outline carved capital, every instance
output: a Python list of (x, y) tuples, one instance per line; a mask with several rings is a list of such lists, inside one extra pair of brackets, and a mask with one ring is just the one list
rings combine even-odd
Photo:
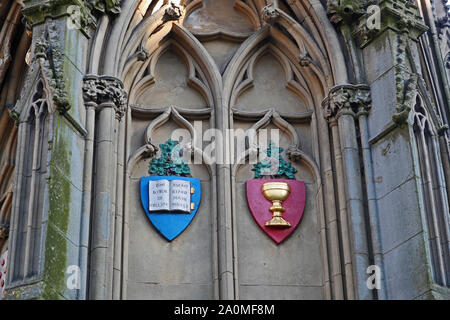
[(371, 104), (371, 98), (370, 87), (366, 85), (356, 85), (346, 84), (333, 87), (330, 92), (327, 98), (323, 101), (322, 105), (324, 109), (325, 118), (330, 122), (334, 118), (338, 118), (344, 114), (349, 114), (354, 116), (358, 112), (370, 110)]
[(263, 21), (264, 21), (269, 24), (272, 24), (278, 19), (280, 15), (276, 8), (275, 8), (274, 4), (269, 4), (262, 9), (261, 14)]
[(174, 3), (170, 3), (170, 6), (166, 8), (164, 15), (164, 19), (167, 21), (175, 21), (180, 19), (182, 15), (183, 11), (183, 8), (178, 5), (177, 5)]
[(83, 95), (85, 103), (94, 103), (98, 106), (105, 104), (112, 103), (115, 107), (118, 117), (121, 118), (124, 114), (127, 101), (127, 94), (124, 89), (124, 85), (120, 79), (110, 76), (103, 76), (89, 75), (84, 78), (83, 85)]

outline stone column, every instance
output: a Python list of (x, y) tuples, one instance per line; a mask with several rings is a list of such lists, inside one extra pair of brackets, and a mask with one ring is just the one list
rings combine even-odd
[[(368, 244), (369, 238), (366, 231), (366, 223), (362, 177), (360, 167), (359, 147), (355, 122), (355, 109), (367, 98), (360, 93), (364, 86), (358, 85), (339, 85), (331, 89), (329, 94), (323, 105), (328, 119), (337, 121), (337, 126), (334, 122), (331, 127), (334, 145), (337, 175), (341, 225), (341, 232), (343, 236), (343, 248), (346, 267), (346, 277), (347, 289), (347, 298), (372, 299), (373, 295), (368, 289), (366, 285), (367, 276), (366, 271), (369, 264), (369, 253)], [(348, 238), (350, 239), (351, 253), (351, 263), (349, 259), (349, 247)], [(336, 146), (340, 146), (340, 150), (336, 150)], [(350, 263), (353, 268), (349, 270)]]
[(90, 230), (90, 219), (92, 200), (92, 180), (94, 172), (93, 169), (94, 145), (95, 133), (95, 109), (97, 105), (94, 101), (89, 101), (89, 97), (85, 97), (86, 102), (86, 125), (87, 135), (85, 141), (85, 153), (84, 157), (85, 169), (83, 175), (83, 191), (82, 216), (80, 230), (80, 252), (79, 256), (81, 272), (81, 281), (85, 286), (86, 289), (81, 291), (80, 294), (79, 299), (83, 300), (87, 299), (88, 269), (89, 262), (88, 261), (89, 254), (88, 252), (89, 248)]
[(376, 196), (373, 172), (373, 160), (369, 142), (368, 127), (368, 118), (371, 105), (370, 89), (368, 86), (360, 92), (366, 97), (361, 100), (356, 116), (358, 120), (360, 134), (362, 157), (364, 169), (368, 207), (369, 222), (370, 226), (372, 245), (373, 263), (380, 268), (381, 274), (381, 280), (380, 287), (377, 291), (377, 297), (383, 300), (387, 298), (387, 292), (386, 288), (384, 266), (380, 229), (378, 206)]
[(95, 166), (94, 193), (92, 219), (90, 250), (91, 257), (89, 299), (112, 299), (113, 260), (115, 217), (115, 206), (117, 155), (117, 130), (118, 124), (123, 115), (127, 99), (121, 80), (110, 76), (89, 76), (85, 77), (84, 84), (85, 102), (94, 103), (98, 114), (97, 116), (95, 144)]
[(337, 196), (339, 203), (339, 209), (338, 207), (339, 216), (343, 256), (342, 258), (344, 267), (343, 272), (345, 276), (346, 293), (347, 299), (351, 300), (355, 299), (352, 258), (351, 249), (350, 237), (348, 225), (349, 226), (345, 189), (344, 176), (344, 171), (339, 132), (338, 123), (335, 115), (331, 115), (327, 117), (331, 131), (332, 140), (334, 151), (334, 158), (336, 174), (337, 188)]

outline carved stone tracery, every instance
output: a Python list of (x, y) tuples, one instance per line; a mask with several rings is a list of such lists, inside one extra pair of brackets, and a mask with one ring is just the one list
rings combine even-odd
[(68, 17), (68, 19), (75, 18), (74, 23), (87, 37), (89, 34), (89, 29), (96, 26), (95, 19), (92, 13), (102, 6), (97, 4), (97, 8), (94, 9), (94, 4), (106, 1), (107, 2), (115, 2), (120, 0), (89, 0), (91, 3), (81, 0), (46, 0), (40, 1), (24, 0), (24, 4), (25, 6), (22, 12), (26, 20), (28, 28), (31, 28), (35, 25), (42, 24), (48, 19), (57, 19), (61, 17)]
[(330, 20), (334, 23), (338, 23), (342, 21), (350, 21), (364, 14), (367, 7), (371, 1), (367, 0), (327, 0), (327, 12), (330, 17)]
[(62, 114), (66, 113), (71, 107), (66, 90), (66, 85), (64, 77), (64, 56), (60, 48), (57, 28), (54, 23), (50, 23), (47, 27), (42, 38), (38, 39), (35, 46), (35, 52), (34, 61), (37, 61), (42, 67), (43, 73), (51, 90), (53, 100), (58, 111)]

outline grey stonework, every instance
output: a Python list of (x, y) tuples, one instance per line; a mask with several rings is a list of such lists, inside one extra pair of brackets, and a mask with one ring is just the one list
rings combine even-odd
[[(448, 130), (450, 115), (450, 49), (448, 6), (441, 0), (417, 6), (410, 0), (359, 1), (277, 0), (270, 1), (188, 0), (177, 1), (105, 0), (1, 0), (0, 13), (0, 255), (7, 251), (7, 276), (3, 299), (450, 299), (450, 138)], [(211, 163), (204, 149), (210, 144), (199, 135), (198, 124), (207, 129), (280, 130), (280, 145), (296, 170), (295, 178), (306, 183), (306, 207), (298, 228), (279, 246), (266, 236), (250, 216), (244, 184), (255, 175), (249, 162)], [(168, 243), (149, 222), (140, 202), (139, 179), (148, 175), (149, 161), (160, 154), (159, 147), (179, 128), (187, 129), (195, 139), (184, 152), (204, 162), (190, 165), (192, 176), (201, 179), (203, 195), (198, 213), (186, 231)], [(370, 289), (366, 283), (372, 264), (381, 270), (380, 289)], [(240, 160), (247, 160), (259, 151), (249, 136), (247, 151)], [(77, 289), (69, 286), (74, 265), (80, 276)], [(373, 23), (373, 4), (380, 11), (379, 22)]]

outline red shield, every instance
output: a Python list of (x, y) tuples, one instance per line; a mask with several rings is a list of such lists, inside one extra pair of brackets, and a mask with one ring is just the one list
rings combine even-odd
[[(305, 208), (306, 192), (305, 183), (302, 181), (289, 180), (283, 179), (255, 179), (246, 181), (246, 186), (247, 202), (254, 219), (261, 229), (273, 240), (278, 244), (285, 240), (297, 227), (302, 217)], [(287, 228), (272, 227), (266, 226), (266, 223), (272, 219), (272, 213), (270, 209), (272, 206), (272, 201), (269, 200), (263, 195), (262, 188), (264, 184), (271, 182), (280, 182), (287, 183), (290, 189), (290, 193), (287, 199), (282, 202), (282, 207), (286, 209), (283, 214), (283, 218), (292, 225)]]

